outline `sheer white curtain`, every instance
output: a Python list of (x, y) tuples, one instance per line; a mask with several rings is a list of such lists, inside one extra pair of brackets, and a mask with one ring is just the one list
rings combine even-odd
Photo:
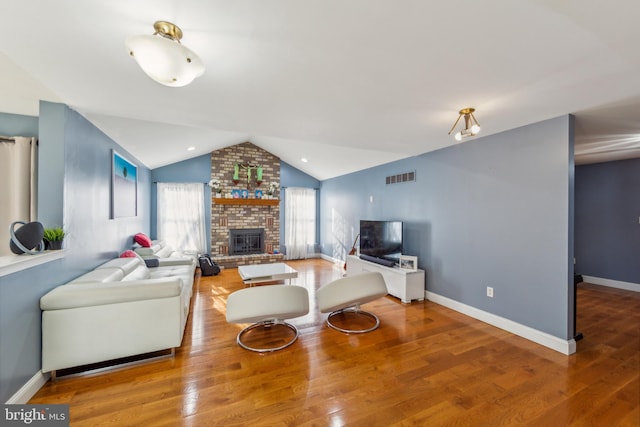
[(204, 185), (200, 183), (157, 183), (157, 239), (164, 240), (175, 249), (182, 250), (196, 251), (203, 254), (206, 250), (204, 199)]
[(12, 254), (8, 243), (10, 239), (9, 230), (10, 224), (15, 221), (31, 222), (36, 220), (37, 204), (37, 143), (35, 138), (27, 137), (0, 137), (0, 256)]
[(285, 235), (286, 259), (306, 259), (310, 250), (314, 247), (316, 239), (316, 190), (309, 188), (285, 188)]

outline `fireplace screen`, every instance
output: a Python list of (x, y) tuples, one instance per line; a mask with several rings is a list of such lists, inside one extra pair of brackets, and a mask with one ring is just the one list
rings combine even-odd
[(264, 229), (260, 228), (256, 228), (252, 229), (231, 229), (229, 237), (229, 255), (238, 255), (261, 254), (265, 252), (264, 243)]

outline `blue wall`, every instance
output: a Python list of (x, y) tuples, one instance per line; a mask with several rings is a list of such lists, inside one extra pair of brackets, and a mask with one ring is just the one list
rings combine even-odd
[(640, 284), (640, 159), (624, 160), (576, 167), (575, 190), (575, 239), (576, 273), (599, 278)]
[[(151, 173), (152, 186), (151, 193), (151, 204), (152, 210), (150, 218), (151, 238), (157, 238), (157, 189), (155, 183), (160, 182), (193, 183), (208, 183), (211, 178), (211, 155), (207, 154), (152, 170)], [(203, 203), (205, 204), (205, 221), (206, 225), (205, 232), (205, 236), (211, 236), (211, 188), (205, 184), (205, 191)], [(208, 252), (210, 252), (210, 239), (207, 239), (206, 246)]]
[(303, 172), (283, 161), (280, 161), (280, 181), (281, 187), (290, 187), (313, 188), (320, 189), (320, 181)]
[[(572, 278), (573, 240), (572, 236), (573, 178), (573, 121), (570, 115), (477, 139), (444, 149), (322, 182), (321, 207), (322, 252), (342, 260), (358, 233), (359, 219), (404, 220), (404, 253), (419, 257), (419, 266), (427, 271), (427, 289), (432, 292), (564, 339), (573, 338), (573, 297)], [(386, 185), (385, 176), (416, 170), (416, 182)], [(486, 297), (486, 286), (494, 287), (494, 298)]]
[[(47, 225), (55, 223), (63, 226), (68, 234), (65, 238), (65, 258), (0, 278), (0, 401), (5, 402), (41, 369), (41, 312), (39, 306), (39, 298), (53, 288), (88, 271), (130, 247), (132, 243), (132, 235), (139, 231), (148, 232), (150, 208), (149, 200), (150, 172), (133, 157), (77, 113), (64, 105), (43, 102), (40, 107), (39, 148), (39, 173), (50, 180), (39, 180), (39, 198), (38, 219)], [(138, 217), (110, 220), (111, 149), (116, 149), (129, 159), (140, 165), (138, 170)]]
[(67, 110), (62, 105), (46, 102), (40, 102), (40, 110), (39, 131), (42, 136), (39, 145), (38, 154), (39, 160), (38, 173), (38, 219), (47, 227), (55, 227), (63, 225), (64, 182), (65, 166), (64, 158), (65, 154), (65, 131)]
[(38, 137), (38, 117), (27, 116), (5, 113), (0, 113), (0, 135), (5, 136), (13, 136)]

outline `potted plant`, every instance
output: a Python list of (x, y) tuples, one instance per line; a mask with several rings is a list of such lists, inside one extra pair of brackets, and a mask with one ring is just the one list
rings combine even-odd
[(46, 248), (50, 250), (55, 250), (62, 249), (62, 245), (65, 234), (64, 230), (60, 227), (56, 227), (52, 228), (44, 228), (44, 234), (43, 238), (46, 243)]

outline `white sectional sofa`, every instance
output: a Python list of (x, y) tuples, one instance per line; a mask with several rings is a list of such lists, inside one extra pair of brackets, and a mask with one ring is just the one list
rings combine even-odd
[(157, 259), (160, 266), (169, 265), (179, 265), (183, 264), (189, 260), (197, 261), (197, 253), (193, 252), (175, 250), (163, 240), (153, 240), (150, 247), (144, 247), (137, 244), (133, 247), (134, 251), (145, 260), (152, 260)]
[(42, 311), (42, 372), (49, 372), (68, 368), (167, 349), (174, 349), (181, 345), (189, 310), (196, 263), (191, 257), (179, 264), (148, 268), (139, 257), (114, 259), (75, 279), (52, 290), (41, 298), (40, 303)]

